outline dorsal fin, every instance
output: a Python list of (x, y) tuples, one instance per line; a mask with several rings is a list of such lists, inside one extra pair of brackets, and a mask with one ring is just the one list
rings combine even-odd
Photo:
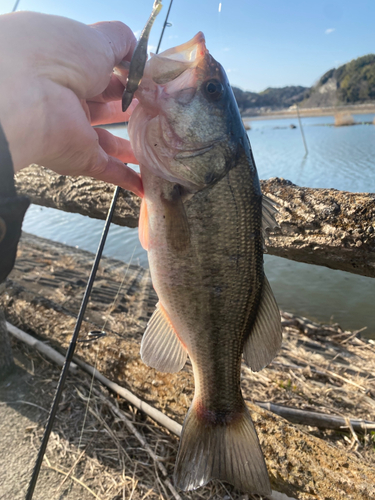
[(162, 305), (158, 303), (154, 312), (147, 325), (141, 344), (141, 357), (143, 362), (149, 366), (163, 372), (173, 373), (181, 370), (185, 364), (187, 359), (187, 352), (179, 339), (173, 326), (165, 310)]
[(259, 307), (255, 321), (249, 335), (244, 344), (244, 359), (248, 366), (254, 371), (259, 371), (272, 361), (281, 347), (282, 335), (280, 312), (275, 299), (271, 287), (265, 275), (264, 280)]

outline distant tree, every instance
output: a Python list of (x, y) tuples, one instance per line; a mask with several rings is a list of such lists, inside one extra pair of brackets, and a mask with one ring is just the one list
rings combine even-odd
[(363, 102), (375, 99), (375, 54), (370, 54), (356, 59), (338, 68), (335, 72), (335, 76), (338, 82), (338, 97), (341, 102), (348, 103)]

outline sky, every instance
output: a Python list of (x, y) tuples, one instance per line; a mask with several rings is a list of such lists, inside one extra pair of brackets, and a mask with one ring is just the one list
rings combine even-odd
[[(375, 52), (375, 0), (220, 0), (174, 0), (169, 20), (173, 25), (165, 30), (161, 51), (191, 39), (199, 30), (204, 32), (208, 49), (215, 58), (224, 66), (232, 85), (248, 90), (258, 92), (270, 87), (281, 87), (289, 85), (311, 86), (327, 71), (360, 56)], [(87, 24), (109, 20), (119, 20), (125, 22), (138, 35), (146, 22), (151, 11), (153, 0), (20, 0), (18, 10), (29, 10), (68, 17)], [(170, 0), (163, 0), (164, 7), (155, 23), (150, 38), (150, 49), (155, 50)], [(0, 15), (12, 10), (16, 0), (0, 0)]]

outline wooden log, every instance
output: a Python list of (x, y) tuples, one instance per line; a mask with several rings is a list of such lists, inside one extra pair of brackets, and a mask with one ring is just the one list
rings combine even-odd
[[(332, 189), (315, 189), (299, 187), (284, 179), (275, 178), (261, 182), (263, 192), (279, 203), (279, 213), (276, 217), (281, 228), (271, 235), (266, 244), (268, 253), (274, 255), (302, 262), (324, 266), (366, 276), (375, 277), (375, 194), (342, 192)], [(16, 185), (19, 193), (29, 197), (33, 203), (105, 220), (114, 187), (101, 181), (81, 177), (77, 178), (61, 176), (36, 165), (20, 171), (16, 177)], [(140, 200), (134, 194), (124, 191), (118, 202), (113, 222), (123, 226), (136, 227), (138, 223)]]
[[(37, 165), (33, 165), (20, 171), (15, 177), (16, 186), (18, 193), (27, 196), (32, 203), (73, 213), (77, 213), (99, 219), (105, 220), (112, 198), (115, 187), (110, 184), (87, 177), (72, 177), (60, 175)], [(137, 227), (138, 221), (140, 201), (137, 196), (128, 191), (122, 190), (117, 203), (113, 219), (114, 223), (122, 226)]]
[[(23, 342), (36, 349), (54, 362), (60, 366), (63, 366), (65, 361), (65, 356), (63, 356), (54, 349), (24, 332), (10, 323), (6, 322), (6, 326), (9, 333), (19, 340)], [(69, 371), (73, 373), (77, 373), (77, 366), (74, 362), (70, 362)]]
[(302, 262), (324, 266), (366, 276), (375, 277), (375, 194), (346, 192), (333, 189), (316, 189), (299, 187), (284, 179), (274, 178), (267, 181), (261, 181), (262, 191), (279, 204), (279, 213), (275, 216), (281, 228), (271, 235), (267, 244), (267, 249), (270, 254)]

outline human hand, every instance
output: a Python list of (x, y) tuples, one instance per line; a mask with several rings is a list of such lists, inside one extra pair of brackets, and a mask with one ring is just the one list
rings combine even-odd
[(128, 141), (114, 136), (104, 129), (94, 129), (91, 125), (123, 122), (128, 120), (135, 104), (131, 105), (126, 113), (121, 112), (121, 98), (124, 87), (112, 73), (113, 68), (123, 60), (130, 60), (136, 41), (132, 31), (121, 22), (104, 22), (88, 26), (66, 18), (30, 12), (19, 12), (0, 16), (0, 121), (8, 141), (15, 172), (35, 162), (63, 175), (85, 175), (116, 184), (141, 196), (143, 192), (140, 176), (122, 162), (137, 163)]

